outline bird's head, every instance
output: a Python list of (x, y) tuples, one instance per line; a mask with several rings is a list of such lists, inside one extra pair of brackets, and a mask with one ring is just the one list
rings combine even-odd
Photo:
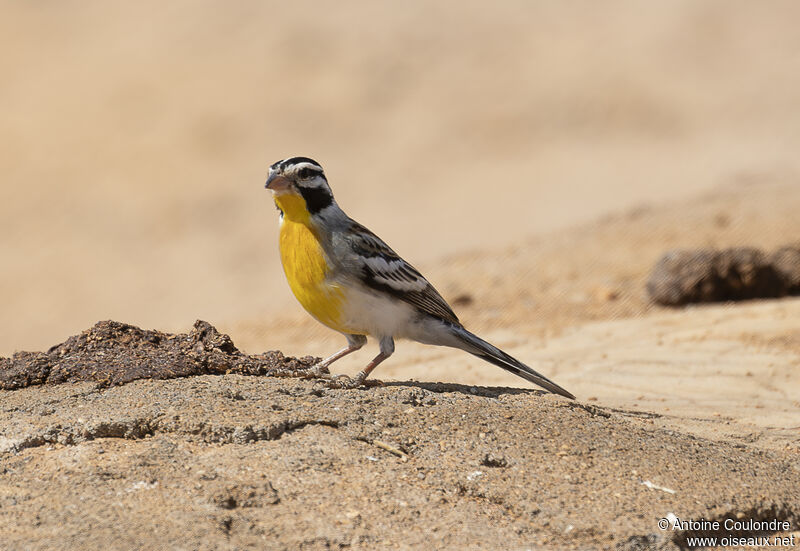
[(297, 219), (316, 214), (333, 203), (333, 196), (322, 168), (320, 164), (308, 157), (293, 157), (276, 162), (270, 166), (268, 176), (265, 187), (272, 192), (278, 208), (291, 219)]

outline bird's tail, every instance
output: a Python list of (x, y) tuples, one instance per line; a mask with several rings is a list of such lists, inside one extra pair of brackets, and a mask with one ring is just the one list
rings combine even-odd
[(574, 395), (526, 365), (496, 347), (473, 334), (462, 327), (454, 327), (455, 335), (459, 341), (456, 346), (484, 360), (502, 368), (539, 386), (544, 388), (553, 393), (561, 395), (571, 399), (575, 399)]

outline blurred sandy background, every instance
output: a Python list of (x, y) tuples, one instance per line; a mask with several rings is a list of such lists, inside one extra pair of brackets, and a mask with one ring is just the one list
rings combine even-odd
[[(255, 2), (2, 2), (0, 24), (0, 354), (44, 349), (104, 318), (165, 330), (185, 330), (199, 317), (226, 329), (248, 351), (279, 348), (294, 354), (321, 353), (340, 343), (307, 323), (290, 295), (277, 260), (277, 215), (263, 184), (268, 164), (291, 155), (309, 155), (323, 163), (340, 204), (432, 277), (448, 299), (472, 292), (482, 301), (458, 310), (477, 329), (508, 327), (509, 338), (547, 337), (546, 328), (592, 293), (617, 293), (614, 280), (626, 260), (637, 260), (635, 283), (666, 246), (710, 243), (751, 199), (760, 201), (750, 217), (763, 226), (739, 228), (723, 240), (770, 246), (789, 240), (794, 214), (773, 221), (774, 212), (795, 204), (782, 198), (798, 187), (800, 168), (800, 5), (795, 2), (672, 1), (658, 2), (517, 2)], [(587, 266), (572, 251), (602, 227), (591, 225), (609, 213), (646, 213), (638, 226), (617, 225), (604, 244), (626, 244), (628, 255)], [(643, 313), (641, 290), (630, 284), (629, 300), (604, 311), (607, 318)], [(546, 277), (560, 281), (558, 291), (527, 304), (518, 295)], [(697, 232), (680, 217), (698, 199), (723, 205), (696, 215)], [(673, 205), (649, 233), (647, 210)], [(566, 273), (590, 278), (582, 288), (562, 277)], [(594, 319), (588, 305), (569, 320)], [(541, 249), (564, 234), (576, 240)], [(635, 248), (650, 246), (643, 258)], [(498, 271), (508, 261), (514, 270)]]

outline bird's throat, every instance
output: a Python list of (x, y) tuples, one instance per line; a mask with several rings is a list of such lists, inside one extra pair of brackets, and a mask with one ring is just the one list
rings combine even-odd
[(305, 200), (302, 196), (292, 193), (283, 193), (275, 195), (274, 199), (277, 206), (283, 213), (285, 219), (306, 225), (310, 222), (310, 214), (307, 208)]

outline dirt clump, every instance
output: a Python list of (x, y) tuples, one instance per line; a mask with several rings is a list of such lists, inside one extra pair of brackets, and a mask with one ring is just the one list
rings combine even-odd
[(310, 357), (298, 358), (285, 357), (280, 351), (270, 351), (256, 355), (246, 355), (238, 350), (228, 335), (221, 333), (207, 322), (198, 320), (189, 334), (173, 334), (141, 329), (132, 325), (113, 321), (101, 321), (91, 328), (44, 352), (19, 352), (8, 358), (0, 358), (0, 390), (13, 390), (34, 385), (89, 381), (105, 386), (118, 385), (141, 379), (170, 379), (195, 375), (234, 373), (246, 375), (277, 375), (301, 371), (313, 365), (318, 359)]

